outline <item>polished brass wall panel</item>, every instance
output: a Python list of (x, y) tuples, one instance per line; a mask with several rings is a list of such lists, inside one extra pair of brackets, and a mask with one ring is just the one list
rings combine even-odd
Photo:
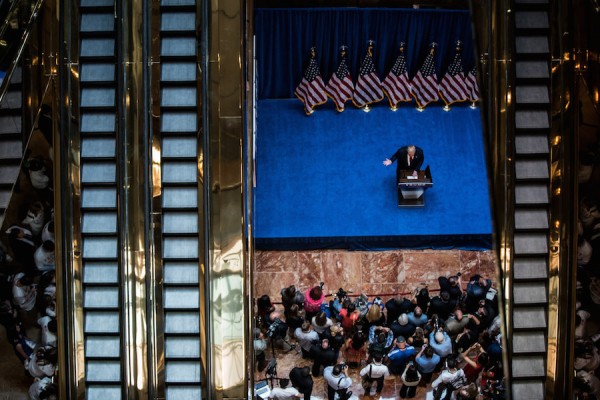
[(211, 2), (208, 42), (208, 53), (209, 65), (208, 76), (210, 81), (207, 125), (209, 138), (208, 176), (210, 180), (210, 199), (209, 257), (210, 263), (207, 272), (210, 288), (209, 298), (210, 338), (209, 342), (212, 373), (213, 392), (211, 398), (245, 398), (247, 393), (247, 363), (245, 335), (246, 320), (249, 310), (245, 310), (244, 302), (247, 259), (245, 250), (243, 210), (243, 157), (244, 127), (241, 106), (244, 84), (242, 79), (244, 3), (238, 0), (216, 1)]

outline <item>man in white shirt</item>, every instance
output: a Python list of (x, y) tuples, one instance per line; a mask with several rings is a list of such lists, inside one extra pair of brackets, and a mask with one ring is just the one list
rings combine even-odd
[(269, 395), (269, 400), (284, 400), (299, 399), (304, 398), (297, 389), (293, 387), (286, 387), (289, 383), (289, 379), (280, 379), (279, 381), (280, 387), (272, 389)]
[(352, 394), (346, 390), (352, 386), (352, 379), (346, 375), (349, 366), (343, 364), (337, 364), (339, 365), (325, 367), (323, 375), (328, 385), (327, 392), (329, 400), (336, 400), (336, 393), (343, 396), (343, 400), (347, 398)]
[(374, 356), (373, 362), (363, 368), (359, 373), (361, 377), (367, 377), (369, 384), (368, 388), (364, 387), (366, 396), (370, 396), (370, 392), (372, 383), (376, 381), (377, 383), (376, 391), (377, 395), (380, 395), (383, 389), (384, 379), (390, 375), (388, 367), (382, 364), (382, 358), (379, 356)]

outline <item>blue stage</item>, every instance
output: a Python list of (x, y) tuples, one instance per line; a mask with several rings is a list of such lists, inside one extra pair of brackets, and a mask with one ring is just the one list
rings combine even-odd
[[(439, 248), (488, 249), (492, 247), (492, 227), (486, 161), (479, 109), (471, 110), (467, 104), (455, 105), (450, 112), (444, 112), (439, 104), (429, 105), (424, 112), (417, 112), (413, 103), (402, 104), (396, 113), (388, 109), (386, 100), (375, 105), (369, 114), (348, 103), (346, 111), (337, 113), (331, 100), (309, 117), (304, 114), (302, 103), (296, 99), (259, 100), (257, 116), (256, 159), (256, 180), (254, 208), (254, 235), (257, 249), (312, 249), (335, 248), (362, 249), (411, 248)], [(401, 146), (414, 143), (425, 151), (424, 167), (430, 166), (434, 184), (425, 194), (425, 207), (398, 208), (395, 181), (395, 163), (387, 168), (381, 163)]]

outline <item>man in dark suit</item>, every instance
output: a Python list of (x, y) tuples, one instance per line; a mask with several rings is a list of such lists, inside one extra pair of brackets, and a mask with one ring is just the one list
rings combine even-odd
[(417, 171), (419, 171), (424, 161), (424, 154), (422, 149), (414, 145), (410, 145), (399, 148), (393, 156), (383, 161), (384, 166), (390, 166), (395, 160), (397, 163), (397, 180), (401, 175), (401, 171), (412, 171), (412, 176), (417, 176)]
[(313, 380), (310, 374), (310, 369), (307, 365), (306, 367), (294, 367), (290, 372), (289, 377), (292, 384), (298, 391), (304, 395), (304, 400), (310, 400), (313, 387)]

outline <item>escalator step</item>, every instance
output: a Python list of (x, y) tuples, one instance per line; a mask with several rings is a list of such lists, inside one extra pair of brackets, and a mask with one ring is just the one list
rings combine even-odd
[(190, 32), (195, 35), (196, 28), (195, 26), (196, 22), (196, 18), (194, 12), (163, 12), (161, 15), (161, 33), (167, 32), (180, 31), (185, 31)]
[(548, 251), (548, 241), (546, 233), (514, 233), (514, 254), (517, 255), (546, 254)]
[(119, 313), (115, 311), (86, 311), (84, 318), (84, 332), (92, 334), (107, 334), (118, 335), (120, 331), (120, 324)]
[(106, 212), (102, 211), (96, 212), (88, 212), (83, 213), (82, 220), (82, 233), (87, 234), (96, 234), (100, 233), (109, 234), (117, 234), (117, 216), (116, 212)]
[(198, 259), (198, 237), (192, 237), (179, 238), (173, 237), (168, 237), (163, 239), (163, 258), (167, 260), (170, 259), (178, 260), (185, 259)]
[(512, 370), (511, 368), (513, 378), (520, 378), (545, 377), (545, 358), (542, 356), (514, 356), (512, 359)]
[(124, 397), (121, 387), (117, 385), (106, 385), (108, 384), (101, 385), (88, 382), (86, 390), (86, 400), (99, 400), (116, 399), (120, 399)]
[(516, 100), (517, 104), (549, 104), (550, 101), (548, 87), (544, 85), (536, 86), (521, 86), (516, 86)]
[(516, 38), (516, 49), (517, 55), (522, 54), (528, 55), (535, 54), (541, 55), (549, 53), (549, 49), (548, 38), (545, 36), (520, 36)]
[(163, 277), (165, 285), (174, 284), (198, 284), (198, 264), (190, 262), (165, 262), (163, 265)]
[(549, 29), (548, 17), (548, 13), (543, 11), (516, 11), (515, 14), (515, 27), (518, 29)]
[(98, 309), (102, 310), (119, 308), (119, 291), (118, 287), (114, 286), (112, 287), (85, 287), (83, 295), (83, 306), (87, 309)]
[(80, 9), (86, 7), (95, 8), (100, 7), (104, 7), (113, 6), (115, 0), (80, 0)]
[(200, 382), (201, 370), (201, 365), (199, 361), (172, 361), (166, 362), (165, 369), (165, 383), (193, 383)]
[(199, 314), (191, 311), (180, 311), (176, 312), (172, 311), (167, 311), (165, 314), (165, 335), (192, 335), (200, 333), (200, 325)]
[(98, 336), (88, 335), (85, 340), (85, 353), (86, 357), (120, 357), (120, 340), (118, 336)]
[(165, 158), (192, 158), (197, 156), (197, 145), (198, 141), (196, 137), (192, 136), (163, 136), (162, 143), (162, 157)]
[(81, 66), (81, 72), (80, 76), (81, 82), (115, 82), (115, 65), (108, 63), (100, 63), (96, 64), (86, 63)]
[(547, 350), (546, 347), (546, 339), (545, 335), (541, 332), (515, 332), (512, 336), (512, 349), (513, 353), (543, 353)]
[(192, 160), (185, 163), (183, 162), (178, 162), (164, 161), (162, 171), (162, 183), (196, 183), (198, 178), (198, 163)]
[(80, 107), (114, 107), (116, 100), (116, 89), (109, 87), (105, 88), (84, 88), (81, 90), (81, 94)]
[(118, 264), (114, 262), (95, 262), (85, 261), (83, 271), (83, 280), (84, 284), (118, 284), (119, 279), (118, 270)]
[(81, 41), (81, 45), (80, 58), (93, 57), (115, 57), (115, 40), (112, 38), (83, 38)]
[(197, 188), (191, 187), (166, 187), (163, 189), (162, 204), (162, 208), (178, 208), (189, 207), (191, 208), (198, 207), (198, 193)]
[(121, 366), (119, 360), (87, 360), (86, 365), (86, 381), (91, 382), (120, 382), (121, 378)]
[(528, 155), (543, 154), (547, 155), (549, 151), (548, 137), (546, 135), (524, 134), (517, 134), (515, 138), (515, 147), (517, 155)]
[(549, 120), (547, 111), (532, 111), (534, 110), (518, 111), (518, 109), (515, 113), (515, 125), (517, 129), (549, 129)]
[(515, 65), (516, 75), (517, 79), (549, 79), (549, 72), (548, 63), (545, 61), (517, 61)]
[(532, 205), (547, 204), (549, 201), (548, 185), (544, 184), (534, 184), (530, 183), (526, 184), (522, 183), (517, 183), (515, 186), (515, 201), (517, 205)]
[(116, 116), (114, 112), (84, 112), (81, 116), (81, 133), (93, 132), (94, 133), (114, 133), (116, 130)]
[(115, 28), (115, 17), (113, 13), (107, 13), (105, 14), (85, 14), (81, 15), (80, 22), (80, 33), (114, 32)]
[(513, 299), (515, 303), (520, 305), (537, 304), (543, 304), (547, 302), (547, 292), (545, 282), (526, 282), (522, 283), (513, 283)]
[(118, 254), (118, 241), (116, 237), (83, 237), (83, 257), (86, 258), (102, 260), (105, 259), (112, 260), (117, 258)]
[(0, 105), (0, 110), (5, 110), (12, 109), (16, 110), (21, 111), (22, 105), (22, 94), (21, 90), (8, 90), (5, 94)]
[(2, 115), (4, 116), (0, 116), (0, 134), (6, 134), (21, 133), (22, 125), (20, 116)]
[(168, 386), (166, 389), (166, 400), (192, 400), (201, 398), (202, 394), (200, 385), (195, 386), (189, 385), (183, 385), (179, 386)]
[(8, 185), (11, 187), (15, 183), (20, 171), (20, 165), (0, 165), (0, 185)]
[(540, 381), (521, 381), (512, 383), (512, 390), (511, 397), (515, 399), (543, 400), (545, 397), (544, 393), (545, 393), (544, 385), (543, 381), (539, 380)]
[(196, 64), (192, 62), (163, 62), (161, 66), (161, 81), (166, 82), (185, 81), (190, 82), (194, 82), (196, 79)]
[(513, 275), (516, 280), (525, 279), (543, 279), (547, 278), (547, 262), (545, 258), (515, 258), (513, 268), (514, 272)]
[(544, 209), (522, 209), (524, 210), (516, 209), (514, 215), (515, 229), (520, 230), (529, 230), (534, 229), (538, 230), (543, 229), (548, 229), (548, 212)]
[(515, 171), (516, 179), (523, 180), (548, 179), (549, 175), (548, 166), (548, 162), (545, 160), (517, 160), (515, 163)]
[(0, 160), (8, 160), (12, 163), (15, 162), (19, 164), (21, 163), (23, 144), (21, 140), (3, 140), (4, 135), (0, 135)]
[(196, 56), (196, 39), (192, 37), (193, 38), (163, 38), (161, 41), (161, 56), (177, 56), (181, 57), (190, 56)]
[(198, 233), (198, 216), (197, 212), (175, 212), (170, 211), (166, 212), (163, 212), (162, 228), (163, 234)]
[(109, 137), (86, 137), (84, 136), (81, 141), (81, 158), (112, 158), (116, 157), (116, 142), (115, 138)]
[(163, 6), (185, 6), (185, 5), (189, 6), (193, 6), (197, 3), (196, 2), (195, 0), (160, 0), (160, 5)]
[(87, 187), (82, 189), (82, 198), (81, 203), (82, 207), (87, 208), (98, 208), (102, 209), (109, 208), (117, 208), (117, 199), (116, 188), (112, 187), (90, 188)]
[(188, 337), (169, 337), (165, 338), (165, 357), (170, 358), (200, 358), (200, 347), (199, 338), (192, 336)]
[(81, 183), (116, 183), (116, 166), (114, 162), (94, 162), (86, 161), (81, 168)]
[(166, 310), (172, 309), (183, 310), (197, 310), (199, 307), (199, 287), (185, 287), (175, 286), (173, 287), (166, 287), (163, 291), (163, 308)]
[(196, 91), (196, 87), (170, 87), (166, 88), (161, 88), (161, 106), (166, 107), (195, 107), (197, 104)]
[(538, 307), (513, 307), (513, 314), (512, 318), (514, 322), (513, 325), (514, 329), (541, 329), (546, 328), (547, 324), (546, 319), (546, 311), (545, 307), (542, 306)]

